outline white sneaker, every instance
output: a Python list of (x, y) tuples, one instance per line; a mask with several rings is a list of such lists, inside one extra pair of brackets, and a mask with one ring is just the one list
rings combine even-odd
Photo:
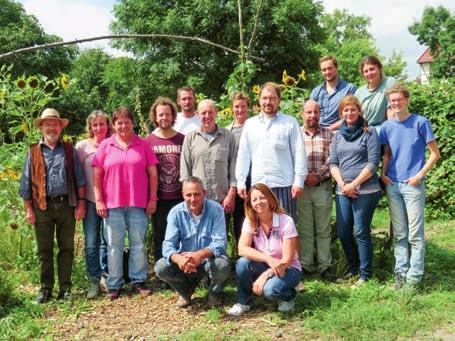
[(278, 305), (278, 309), (277, 310), (281, 312), (289, 312), (293, 310), (295, 306), (295, 300), (293, 299), (289, 301), (280, 301)]
[(239, 317), (243, 315), (243, 314), (251, 309), (251, 306), (249, 305), (243, 305), (239, 303), (235, 303), (228, 311), (228, 315), (236, 317)]

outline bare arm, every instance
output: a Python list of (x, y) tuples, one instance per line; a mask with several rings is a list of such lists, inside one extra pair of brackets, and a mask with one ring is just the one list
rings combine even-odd
[(28, 200), (24, 199), (23, 202), (24, 202), (25, 214), (26, 219), (29, 224), (34, 225), (36, 222), (36, 217), (33, 208), (32, 204), (32, 200)]
[(94, 192), (96, 203), (96, 210), (98, 215), (104, 218), (108, 217), (107, 216), (107, 209), (104, 198), (103, 187), (104, 170), (100, 167), (94, 167), (93, 179), (94, 185)]
[(391, 158), (391, 150), (389, 145), (384, 145), (384, 154), (382, 158), (382, 163), (381, 178), (384, 184), (388, 185), (392, 184), (392, 182), (390, 178), (386, 175), (387, 173), (388, 165)]
[(430, 153), (430, 155), (428, 159), (422, 168), (416, 175), (412, 177), (407, 180), (407, 183), (414, 186), (419, 184), (421, 180), (430, 170), (436, 163), (440, 158), (440, 152), (435, 140), (433, 140), (426, 145), (428, 146)]
[(147, 167), (147, 171), (149, 179), (149, 198), (146, 209), (146, 214), (150, 215), (156, 212), (157, 198), (158, 175), (157, 169), (155, 165)]

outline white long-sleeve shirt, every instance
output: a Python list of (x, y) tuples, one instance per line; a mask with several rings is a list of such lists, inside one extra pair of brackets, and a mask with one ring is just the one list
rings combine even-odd
[(262, 113), (246, 121), (241, 135), (236, 167), (237, 188), (246, 188), (245, 183), (251, 165), (252, 184), (263, 183), (272, 188), (279, 187), (297, 186), (303, 188), (305, 179), (307, 174), (307, 159), (302, 134), (297, 121), (294, 117), (279, 112), (271, 119), (265, 117)]

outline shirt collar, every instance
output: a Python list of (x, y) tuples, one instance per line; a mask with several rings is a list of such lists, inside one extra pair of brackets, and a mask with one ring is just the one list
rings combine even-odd
[[(129, 148), (135, 145), (139, 144), (141, 139), (135, 134), (133, 132), (131, 143), (128, 147)], [(113, 134), (110, 138), (110, 139), (109, 143), (114, 146), (120, 147), (118, 143), (115, 138), (116, 134)]]
[[(216, 134), (212, 135), (215, 136), (216, 138), (216, 136), (224, 134), (223, 133), (223, 131), (219, 128), (217, 124), (216, 125)], [(199, 135), (208, 134), (210, 133), (205, 133), (205, 132), (201, 130), (203, 129), (200, 126), (197, 130), (197, 134)]]
[(305, 134), (305, 135), (310, 136), (311, 136), (311, 137), (316, 135), (320, 133), (321, 132), (321, 128), (319, 124), (316, 131), (314, 134), (313, 134), (306, 129), (304, 125), (303, 128), (303, 130)]
[(275, 212), (273, 212), (272, 219), (272, 227), (279, 227), (279, 214)]
[[(38, 146), (43, 147), (41, 146), (45, 146), (49, 148), (51, 148), (46, 144), (44, 143), (44, 139), (45, 138), (41, 137), (38, 143)], [(57, 143), (55, 148), (59, 147), (60, 146), (62, 142), (60, 138), (59, 139)]]
[[(266, 119), (264, 114), (262, 111), (258, 114), (258, 118), (262, 121), (266, 121)], [(269, 120), (272, 121), (273, 121), (277, 119), (282, 115), (280, 111), (278, 111), (274, 117)]]
[[(205, 198), (203, 204), (202, 211), (200, 215), (202, 217), (204, 215), (207, 204), (207, 200), (209, 199)], [(184, 211), (188, 213), (192, 218), (193, 214), (190, 210), (189, 210), (186, 202), (184, 202), (183, 208), (184, 206)]]

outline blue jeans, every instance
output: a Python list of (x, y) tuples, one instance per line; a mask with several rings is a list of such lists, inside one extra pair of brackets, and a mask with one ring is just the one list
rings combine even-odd
[(107, 279), (107, 285), (108, 289), (120, 290), (124, 283), (123, 274), (123, 254), (126, 231), (128, 231), (129, 251), (129, 276), (131, 280), (131, 284), (145, 282), (147, 278), (147, 262), (144, 241), (148, 223), (148, 219), (144, 208), (134, 207), (123, 207), (108, 209), (108, 215), (105, 221), (105, 235), (107, 239), (108, 247), (108, 259), (109, 275)]
[(424, 263), (425, 249), (424, 224), (425, 187), (423, 183), (417, 186), (409, 185), (405, 183), (394, 183), (390, 185), (386, 185), (386, 189), (389, 202), (389, 206), (390, 216), (393, 228), (393, 233), (395, 240), (395, 260), (396, 258), (395, 271), (396, 274), (406, 278), (406, 282), (417, 283), (421, 281), (424, 273)]
[[(380, 198), (380, 191), (367, 194), (360, 194), (358, 198), (352, 199), (343, 195), (336, 195), (336, 218), (337, 232), (341, 242), (348, 261), (350, 272), (354, 274), (360, 273), (360, 278), (366, 280), (370, 278), (372, 274), (373, 249), (371, 237), (371, 224), (375, 208), (376, 208)], [(355, 239), (357, 240), (358, 247), (357, 247)]]
[[(236, 266), (237, 296), (238, 303), (245, 305), (252, 305), (252, 290), (253, 282), (265, 271), (270, 267), (265, 263), (250, 260), (244, 257), (237, 259)], [(274, 276), (265, 283), (263, 290), (263, 294), (266, 299), (273, 301), (289, 301), (296, 297), (297, 293), (295, 289), (301, 278), (301, 272), (293, 267), (288, 267), (283, 277)]]
[(84, 249), (86, 266), (86, 270), (89, 278), (101, 278), (100, 250), (101, 238), (101, 234), (102, 218), (97, 214), (96, 209), (96, 205), (90, 201), (86, 201), (86, 214), (83, 220), (83, 227), (85, 239), (84, 242)]
[(180, 270), (176, 264), (172, 262), (168, 263), (165, 258), (161, 258), (155, 265), (155, 272), (158, 278), (167, 283), (173, 288), (182, 296), (188, 297), (191, 290), (201, 279), (209, 277), (210, 282), (208, 291), (217, 294), (222, 294), (224, 283), (228, 278), (230, 274), (230, 262), (228, 257), (222, 254), (220, 257), (214, 258), (210, 258), (203, 260), (197, 269), (196, 273), (185, 274), (184, 272)]

